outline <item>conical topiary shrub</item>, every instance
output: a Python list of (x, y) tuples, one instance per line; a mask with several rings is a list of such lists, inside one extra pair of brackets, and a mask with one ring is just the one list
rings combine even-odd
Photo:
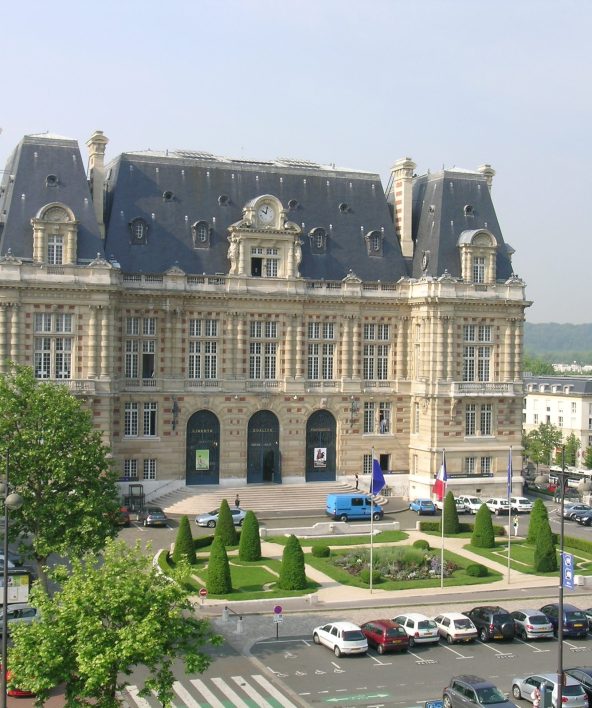
[(241, 530), (239, 546), (239, 559), (245, 561), (256, 561), (261, 559), (261, 547), (259, 531), (259, 523), (253, 511), (249, 510), (246, 514)]
[(493, 548), (495, 545), (495, 540), (493, 526), (491, 517), (491, 513), (486, 505), (482, 504), (476, 515), (475, 520), (474, 528), (471, 540), (471, 545), (481, 548)]
[(441, 521), (444, 525), (444, 534), (455, 534), (459, 533), (460, 527), (457, 509), (453, 493), (450, 491), (445, 495), (444, 504), (443, 516)]
[(196, 557), (193, 539), (188, 518), (187, 516), (182, 516), (180, 520), (175, 542), (172, 558), (175, 563), (178, 563), (181, 559), (185, 559), (188, 563), (192, 565), (196, 563)]
[(558, 567), (556, 550), (553, 540), (553, 535), (547, 518), (541, 518), (535, 543), (534, 560), (534, 568), (536, 572), (546, 572), (557, 571)]
[(544, 503), (541, 499), (537, 499), (534, 503), (531, 513), (526, 541), (531, 544), (535, 544), (541, 527), (546, 522), (548, 526), (548, 514), (547, 509)]
[(307, 585), (305, 570), (304, 555), (300, 544), (295, 535), (291, 535), (288, 540), (284, 549), (278, 583), (279, 588), (285, 590), (299, 590), (306, 589)]
[(225, 546), (235, 546), (238, 542), (238, 537), (228, 503), (226, 499), (223, 499), (220, 506), (218, 518), (215, 533), (215, 538), (221, 538)]
[(232, 592), (232, 584), (228, 558), (224, 544), (221, 538), (215, 538), (211, 546), (210, 555), (207, 570), (206, 588), (210, 594), (226, 594)]

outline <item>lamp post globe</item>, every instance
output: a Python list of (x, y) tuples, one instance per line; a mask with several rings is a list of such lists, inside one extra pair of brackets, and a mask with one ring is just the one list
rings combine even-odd
[(24, 502), (22, 496), (16, 493), (10, 493), (5, 499), (5, 507), (10, 511), (15, 511), (21, 508)]

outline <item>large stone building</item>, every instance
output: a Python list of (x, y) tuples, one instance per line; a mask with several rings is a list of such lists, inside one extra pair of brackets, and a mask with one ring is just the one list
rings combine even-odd
[(105, 166), (106, 137), (99, 130), (88, 140), (88, 172), (76, 141), (48, 134), (25, 136), (8, 161), (0, 193), (0, 360), (32, 365), (38, 378), (61, 382), (86, 400), (124, 478), (198, 484), (329, 480), (370, 469), (373, 447), (384, 470), (409, 473), (410, 494), (428, 494), (445, 448), (448, 472), (458, 489), (505, 490), (508, 449), (513, 445), (519, 469), (522, 407), (521, 373), (525, 286), (512, 270), (510, 247), (504, 242), (490, 194), (494, 172), (488, 164), (475, 171), (452, 169), (417, 177), (411, 159), (396, 161), (386, 193), (377, 174), (295, 160), (247, 161), (191, 151), (123, 153)]

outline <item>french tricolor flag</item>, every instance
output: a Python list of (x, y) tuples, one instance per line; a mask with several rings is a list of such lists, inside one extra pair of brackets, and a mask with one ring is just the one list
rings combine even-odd
[(442, 501), (446, 493), (447, 475), (445, 453), (443, 450), (442, 457), (442, 463), (439, 471), (433, 488), (433, 493), (437, 496), (438, 501)]

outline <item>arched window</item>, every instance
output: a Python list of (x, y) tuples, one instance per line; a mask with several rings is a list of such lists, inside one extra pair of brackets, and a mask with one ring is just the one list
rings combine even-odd
[(326, 249), (327, 238), (325, 229), (320, 227), (316, 227), (309, 232), (309, 236), (311, 245), (311, 251), (314, 253), (324, 253)]
[(383, 235), (381, 231), (374, 230), (365, 235), (365, 240), (366, 242), (368, 255), (373, 256), (382, 256)]
[(208, 222), (203, 220), (199, 220), (193, 224), (192, 228), (194, 248), (208, 248), (210, 244), (210, 228)]
[(147, 222), (141, 218), (135, 218), (130, 222), (130, 226), (131, 238), (132, 244), (141, 245), (145, 244), (147, 240), (148, 226)]

